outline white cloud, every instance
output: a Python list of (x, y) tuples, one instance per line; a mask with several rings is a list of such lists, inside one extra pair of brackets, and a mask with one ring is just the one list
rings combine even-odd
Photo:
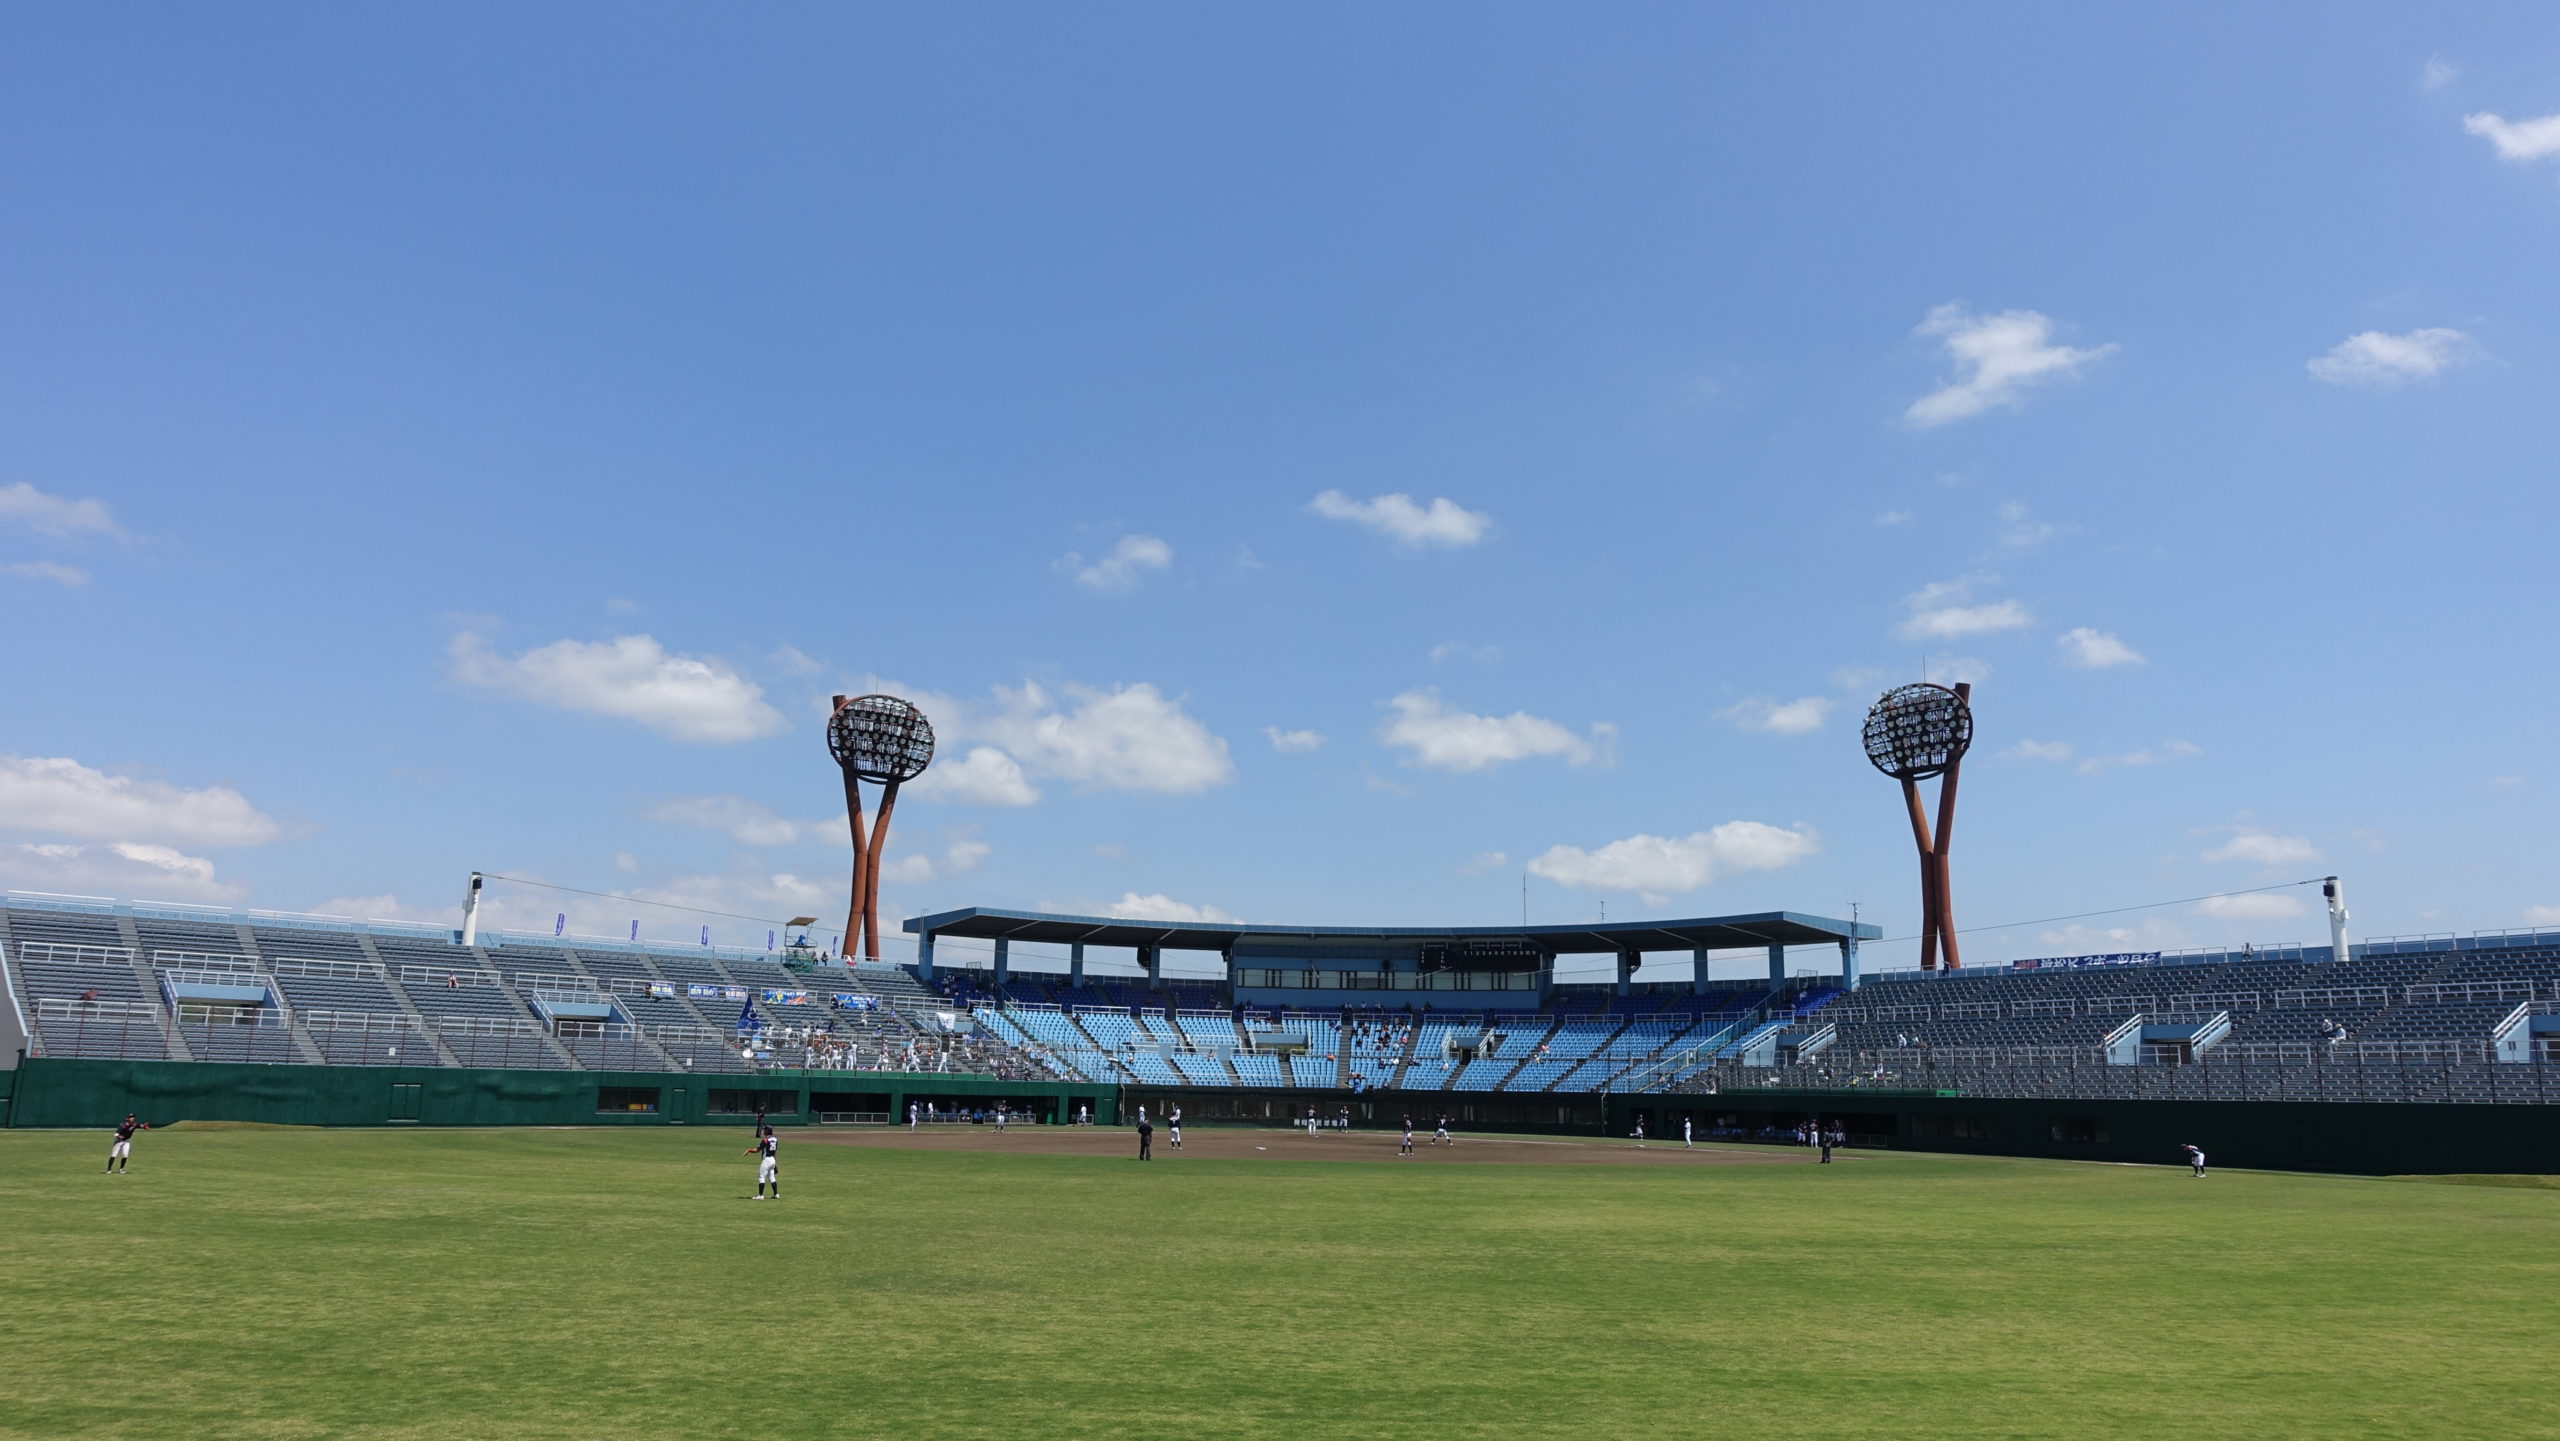
[(2467, 133), (2488, 139), (2502, 159), (2519, 162), (2560, 156), (2560, 114), (2511, 122), (2496, 114), (2483, 112), (2466, 116), (2463, 123)]
[(2421, 88), (2428, 91), (2438, 90), (2458, 79), (2461, 72), (2458, 66), (2440, 57), (2431, 57), (2422, 68), (2420, 79)]
[(1572, 888), (1678, 895), (1711, 884), (1722, 875), (1733, 872), (1777, 869), (1792, 865), (1820, 852), (1819, 836), (1807, 825), (1784, 828), (1739, 819), (1685, 837), (1671, 838), (1641, 834), (1610, 843), (1593, 852), (1559, 844), (1528, 862), (1528, 870), (1541, 877)]
[(2146, 658), (2112, 634), (2087, 627), (2078, 627), (2064, 633), (2056, 639), (2063, 651), (2065, 663), (2076, 668), (2093, 669), (2146, 663)]
[(261, 845), (280, 835), (279, 824), (252, 806), (238, 791), (223, 787), (188, 789), (162, 782), (107, 775), (70, 759), (0, 755), (0, 831), (88, 840), (163, 842), (218, 847)]
[(781, 816), (759, 803), (734, 794), (669, 797), (648, 811), (650, 819), (670, 824), (700, 827), (718, 831), (745, 845), (757, 846), (788, 845), (820, 829), (819, 823), (802, 823)]
[(13, 523), (49, 536), (64, 537), (85, 533), (121, 536), (123, 532), (105, 503), (94, 499), (75, 500), (48, 494), (23, 481), (0, 487), (0, 522)]
[[(441, 908), (405, 906), (393, 892), (368, 896), (338, 896), (327, 899), (309, 908), (312, 913), (360, 919), (459, 924), (459, 905), (452, 905)], [(485, 908), (481, 923), (487, 924)]]
[(1157, 537), (1143, 534), (1130, 534), (1122, 536), (1111, 552), (1088, 565), (1080, 553), (1070, 552), (1057, 563), (1059, 569), (1074, 576), (1078, 583), (1092, 589), (1110, 591), (1132, 589), (1138, 584), (1143, 572), (1169, 568), (1173, 553), (1169, 544)]
[(49, 581), (71, 587), (84, 586), (90, 578), (87, 572), (77, 567), (57, 562), (40, 560), (10, 563), (0, 566), (0, 572), (14, 577)]
[(879, 874), (884, 884), (902, 884), (919, 885), (931, 882), (937, 875), (932, 860), (927, 854), (910, 851), (899, 855), (893, 860), (884, 860)]
[(2560, 925), (2560, 906), (2537, 905), (2526, 908), (2523, 918), (2528, 924), (2536, 926)]
[(1511, 860), (1506, 851), (1488, 851), (1478, 853), (1459, 869), (1462, 874), (1477, 874), (1492, 870), (1507, 869)]
[(1040, 799), (1040, 792), (1028, 781), (1019, 762), (1005, 752), (992, 746), (973, 746), (960, 758), (941, 757), (919, 779), (905, 787), (905, 794), (967, 804), (1008, 807), (1031, 805)]
[(1925, 658), (1922, 677), (1927, 681), (1949, 685), (1961, 683), (1980, 685), (1993, 673), (1989, 661), (1977, 657), (1955, 656), (1930, 656)]
[(1912, 613), (1898, 628), (1899, 635), (1912, 640), (1938, 640), (2016, 629), (2032, 624), (2032, 613), (2018, 601), (1973, 602), (1974, 587), (1997, 581), (1997, 576), (1975, 575), (1929, 584), (1905, 597), (1903, 603)]
[(964, 839), (950, 843), (945, 849), (944, 862), (945, 870), (953, 875), (973, 871), (992, 851), (991, 844), (975, 839)]
[(2210, 863), (2239, 862), (2263, 866), (2288, 866), (2319, 860), (2320, 852), (2306, 837), (2280, 835), (2258, 830), (2241, 830), (2219, 846), (2205, 852), (2200, 859)]
[(2442, 327), (2414, 329), (2399, 336), (2372, 330), (2353, 335), (2306, 364), (2313, 378), (2332, 384), (2374, 387), (2400, 385), (2428, 379), (2473, 357), (2477, 351), (2469, 335), (2459, 330)]
[(814, 675), (824, 668), (820, 662), (791, 645), (785, 644), (778, 647), (770, 656), (774, 664), (791, 675), (800, 676)]
[(1190, 904), (1174, 900), (1162, 892), (1144, 896), (1130, 890), (1102, 912), (1112, 918), (1198, 924), (1225, 924), (1235, 922), (1237, 918), (1214, 906)]
[(1874, 522), (1878, 527), (1893, 528), (1910, 524), (1914, 519), (1914, 512), (1907, 509), (1895, 509), (1877, 513), (1874, 518)]
[(1446, 709), (1434, 689), (1418, 689), (1401, 694), (1387, 703), (1396, 713), (1381, 732), (1386, 745), (1410, 751), (1409, 764), (1456, 771), (1471, 771), (1532, 757), (1558, 756), (1577, 766), (1607, 759), (1616, 728), (1605, 721), (1592, 725), (1588, 740), (1555, 722), (1520, 711), (1501, 718)]
[(1264, 733), (1275, 750), (1284, 753), (1302, 753), (1315, 751), (1324, 744), (1326, 737), (1310, 729), (1283, 730), (1266, 726)]
[(246, 893), (243, 887), (218, 881), (213, 862), (163, 845), (120, 841), (103, 844), (24, 844), (0, 850), (0, 874), (11, 887), (50, 892), (213, 903), (236, 901)]
[(1851, 666), (1835, 669), (1829, 676), (1834, 685), (1842, 690), (1857, 693), (1876, 691), (1884, 686), (1889, 677), (1887, 671), (1871, 666)]
[(1073, 684), (1061, 687), (1066, 704), (1062, 707), (1039, 683), (1027, 681), (1018, 689), (997, 688), (999, 706), (992, 714), (967, 719), (971, 733), (982, 734), (1019, 759), (1027, 773), (1059, 778), (1091, 788), (1163, 793), (1191, 793), (1226, 783), (1234, 775), (1227, 745), (1150, 684), (1138, 683), (1106, 690)]
[(448, 650), (456, 679), (561, 709), (632, 721), (675, 740), (716, 744), (735, 743), (774, 734), (785, 728), (784, 718), (764, 700), (762, 690), (719, 659), (670, 654), (648, 635), (621, 636), (605, 642), (557, 641), (511, 658), (497, 654), (475, 633), (457, 634)]
[(1996, 508), (1995, 515), (2002, 527), (1998, 537), (1999, 544), (2007, 549), (2026, 550), (2035, 549), (2061, 532), (2061, 528), (2052, 523), (2033, 518), (2029, 508), (2021, 502), (2009, 501)]
[(1819, 728), (1835, 702), (1826, 697), (1810, 696), (1783, 702), (1764, 696), (1752, 696), (1718, 713), (1741, 728), (1785, 735), (1803, 734)]
[(1040, 798), (1028, 779), (1059, 779), (1087, 788), (1156, 793), (1191, 793), (1223, 784), (1234, 778), (1227, 743), (1185, 712), (1181, 704), (1145, 682), (1104, 688), (1068, 682), (1052, 690), (1030, 680), (1018, 688), (995, 686), (991, 700), (977, 703), (869, 675), (843, 684), (843, 690), (900, 696), (927, 713), (946, 755), (965, 743), (974, 744), (958, 775), (937, 781), (941, 760), (906, 792), (992, 805), (1027, 805)]
[(1317, 516), (1356, 523), (1409, 546), (1469, 546), (1481, 540), (1491, 527), (1491, 517), (1486, 513), (1468, 511), (1445, 497), (1433, 499), (1427, 507), (1416, 503), (1409, 494), (1393, 493), (1357, 502), (1338, 490), (1328, 490), (1315, 497), (1308, 508)]
[(2080, 763), (2078, 770), (2083, 774), (2096, 775), (2112, 769), (2145, 766), (2166, 761), (2190, 758), (2200, 753), (2200, 748), (2189, 742), (2179, 739), (2170, 739), (2157, 748), (2144, 748), (2118, 754), (2091, 756)]
[(1935, 307), (1915, 333), (1940, 338), (1961, 377), (1955, 382), (1916, 401), (1906, 410), (1906, 419), (1917, 426), (1935, 426), (1975, 416), (1997, 405), (2017, 405), (2018, 393), (2027, 386), (2076, 373), (2080, 367), (2117, 349), (2113, 343), (2085, 350), (2052, 344), (2053, 320), (2036, 311), (2007, 311), (1992, 315), (1975, 315), (1956, 302)]
[(2069, 761), (2075, 750), (2070, 743), (2056, 741), (2050, 742), (2022, 739), (2002, 753), (2013, 757), (2054, 762)]
[(2212, 918), (2229, 921), (2259, 921), (2289, 918), (2302, 914), (2304, 907), (2300, 899), (2289, 894), (2263, 892), (2250, 894), (2211, 897), (2198, 904), (2197, 911)]

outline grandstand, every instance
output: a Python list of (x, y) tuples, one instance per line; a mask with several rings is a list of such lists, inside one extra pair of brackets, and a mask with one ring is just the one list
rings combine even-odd
[[(489, 932), (474, 938), (396, 923), (10, 893), (0, 921), (9, 1018), (24, 1057), (573, 1073), (933, 1073), (1130, 1088), (1147, 1094), (1268, 1098), (1203, 1114), (1267, 1117), (1384, 1093), (1441, 1092), (1465, 1116), (1582, 1123), (1581, 1098), (1855, 1094), (2068, 1100), (2560, 1103), (2560, 931), (2373, 940), (2336, 957), (2327, 946), (2036, 960), (1999, 968), (1859, 975), (1856, 947), (1874, 928), (1791, 913), (1518, 930), (1191, 926), (978, 909), (916, 919), (914, 965), (848, 964), (805, 950), (754, 951)], [(1612, 955), (1615, 978), (1582, 985), (1557, 979), (1558, 956)], [(1164, 950), (1216, 953), (1218, 979), (1165, 976)], [(1646, 954), (1687, 951), (1689, 981), (1637, 982)], [(1126, 947), (1138, 974), (1085, 974), (1087, 946)], [(1052, 943), (1065, 970), (1015, 970), (1014, 943)], [(1754, 976), (1714, 975), (1711, 961), (1748, 947)], [(970, 965), (948, 964), (962, 939), (983, 943)], [(1810, 948), (1836, 964), (1795, 966)]]
[(958, 1073), (1028, 1080), (1066, 1076), (1039, 1041), (995, 1032), (899, 967), (820, 965), (814, 954), (655, 947), (603, 940), (486, 934), (467, 946), (454, 933), (385, 922), (12, 893), (0, 914), (0, 959), (18, 1051), (28, 1057), (358, 1066), (749, 1073), (773, 1068)]

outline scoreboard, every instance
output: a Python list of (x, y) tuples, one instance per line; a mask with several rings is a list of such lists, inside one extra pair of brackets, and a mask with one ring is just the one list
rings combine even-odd
[(1530, 971), (1540, 969), (1547, 961), (1539, 947), (1524, 939), (1491, 939), (1476, 941), (1425, 943), (1419, 950), (1419, 971), (1426, 973), (1449, 971), (1487, 972)]

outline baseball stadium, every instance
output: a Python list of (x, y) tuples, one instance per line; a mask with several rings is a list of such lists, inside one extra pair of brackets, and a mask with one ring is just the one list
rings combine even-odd
[(0, 1441), (2540, 1441), (2560, 1418), (2560, 890), (2551, 819), (2560, 404), (2560, 13), (2549, 4), (1566, 5), (1525, 0), (855, 4), (15, 4), (0, 21)]
[[(481, 930), (476, 874), (460, 928), (11, 892), (1, 930), (16, 1067), (5, 1074), (16, 1392), (7, 1434), (509, 1436), (682, 1434), (1051, 1435), (1684, 1435), (1735, 1423), (1769, 1435), (2291, 1433), (2305, 1415), (2344, 1415), (2347, 1434), (2509, 1434), (2434, 1425), (2454, 1413), (2536, 1435), (2560, 1420), (2550, 1399), (2511, 1386), (2547, 1337), (2560, 1135), (2560, 932), (2349, 941), (2341, 881), (2325, 877), (2331, 944), (1962, 964), (1944, 843), (1972, 723), (1968, 690), (1915, 684), (1877, 701), (1868, 757), (1907, 790), (1933, 933), (1922, 970), (1865, 972), (1877, 926), (1795, 911), (1506, 928), (1211, 924), (970, 908), (905, 919), (913, 960), (882, 963), (871, 891), (897, 789), (932, 762), (931, 721), (896, 696), (836, 697), (830, 732), (857, 832), (848, 928), (824, 947), (784, 927), (763, 950)], [(70, 1381), (115, 1355), (131, 1359), (110, 1403)], [(741, 1310), (777, 1333), (771, 1356), (734, 1359)], [(728, 1218), (744, 1154), (756, 1161), (756, 1214)], [(110, 1193), (78, 1161), (111, 1129)], [(1687, 982), (1634, 979), (1662, 952), (1689, 965)], [(151, 1238), (100, 1257), (97, 1226)], [(885, 784), (879, 818), (862, 832), (864, 780)], [(1924, 825), (1919, 781), (1936, 777), (1939, 826)], [(2200, 1420), (2184, 1398), (2203, 1388), (2227, 1402)], [(1560, 981), (1577, 956), (1615, 973)]]

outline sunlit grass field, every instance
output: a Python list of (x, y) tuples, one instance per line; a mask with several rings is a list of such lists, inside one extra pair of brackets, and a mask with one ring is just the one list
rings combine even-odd
[(711, 1129), (349, 1132), (182, 1130), (144, 1135), (130, 1176), (103, 1177), (104, 1133), (0, 1132), (0, 1436), (175, 1438), (1191, 1438), (2492, 1437), (2560, 1436), (2560, 1189), (2318, 1177), (1866, 1153), (1818, 1166), (1530, 1167), (944, 1154), (785, 1144), (786, 1200), (754, 1204), (743, 1132)]

